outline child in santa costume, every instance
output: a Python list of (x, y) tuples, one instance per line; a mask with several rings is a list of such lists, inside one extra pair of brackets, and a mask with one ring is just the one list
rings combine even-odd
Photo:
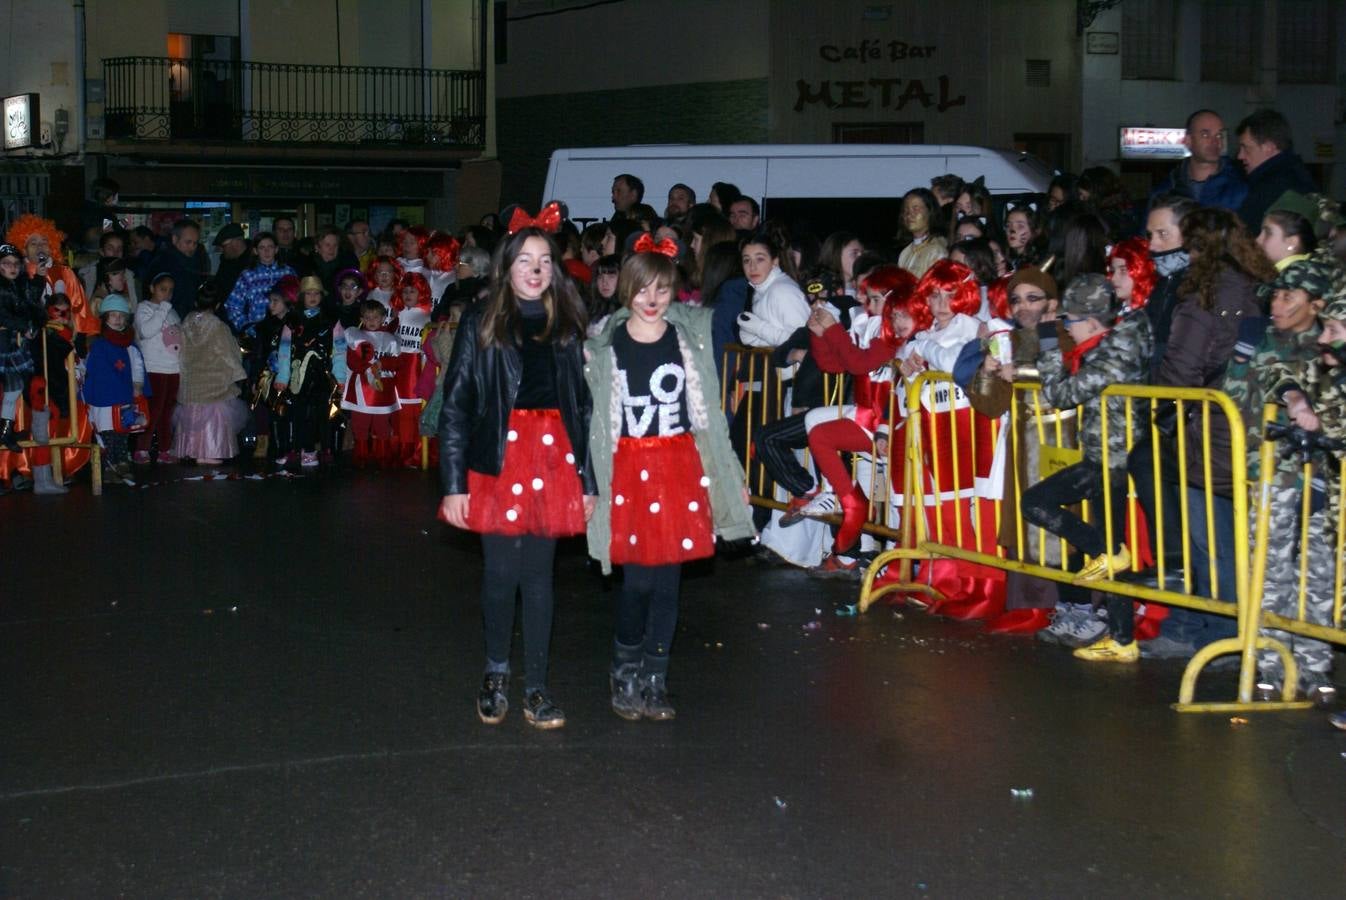
[(396, 416), (396, 436), (403, 465), (417, 468), (420, 460), (419, 419), (423, 401), (416, 390), (425, 362), (425, 358), (422, 348), (434, 301), (429, 281), (419, 272), (406, 272), (401, 283), (402, 308), (396, 315), (396, 334), (399, 344), (400, 359), (397, 378), (397, 390), (400, 406)]
[(614, 564), (623, 566), (623, 581), (619, 594), (610, 681), (612, 710), (625, 719), (669, 720), (676, 715), (667, 693), (669, 654), (676, 626), (682, 562), (713, 556), (716, 533), (729, 540), (752, 538), (754, 531), (741, 468), (731, 446), (726, 420), (719, 409), (720, 390), (711, 348), (711, 311), (672, 302), (677, 290), (676, 246), (671, 239), (656, 243), (646, 235), (622, 265), (617, 292), (622, 304), (601, 332), (587, 342), (587, 376), (596, 412), (588, 441), (600, 498), (588, 528), (589, 551), (607, 573)]
[(444, 495), (438, 516), (451, 525), (481, 533), (485, 562), (481, 602), (485, 629), (486, 671), (476, 708), (483, 724), (499, 724), (506, 716), (510, 652), (516, 593), (522, 594), (525, 664), (524, 718), (533, 728), (552, 729), (564, 726), (566, 717), (547, 690), (547, 668), (553, 606), (552, 575), (556, 538), (581, 532), (594, 507), (596, 488), (588, 462), (588, 434), (592, 405), (583, 373), (584, 310), (569, 278), (556, 274), (561, 254), (551, 235), (560, 219), (545, 213), (537, 220), (511, 221), (511, 234), (497, 247), (490, 298), (465, 312), (449, 362), (438, 434)]
[(346, 330), (346, 359), (348, 371), (340, 407), (350, 412), (350, 427), (353, 438), (353, 462), (357, 469), (389, 463), (389, 453), (394, 444), (393, 418), (400, 408), (396, 382), (399, 360), (399, 342), (397, 337), (383, 329), (384, 308), (377, 300), (364, 300), (361, 305), (361, 316), (359, 327)]

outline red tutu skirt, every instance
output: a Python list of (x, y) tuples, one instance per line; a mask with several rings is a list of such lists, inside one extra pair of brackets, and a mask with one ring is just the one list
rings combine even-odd
[(610, 557), (613, 564), (667, 565), (714, 555), (714, 540), (708, 493), (709, 480), (704, 474), (693, 435), (686, 433), (670, 437), (620, 438), (615, 452), (612, 488)]
[(515, 536), (527, 534), (548, 537), (561, 537), (582, 533), (585, 529), (582, 489), (575, 465), (575, 457), (558, 410), (554, 409), (516, 410), (511, 411), (502, 471), (497, 477), (468, 470), (469, 509), (468, 528), (479, 533)]

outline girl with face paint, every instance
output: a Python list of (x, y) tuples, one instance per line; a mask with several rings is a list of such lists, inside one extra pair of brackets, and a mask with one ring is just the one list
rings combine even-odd
[(550, 233), (524, 213), (516, 211), (511, 234), (496, 247), (490, 297), (464, 311), (447, 367), (438, 431), (440, 466), (444, 492), (438, 516), (449, 525), (481, 533), (485, 562), (481, 599), (485, 632), (486, 666), (476, 708), (483, 724), (498, 725), (506, 716), (516, 593), (522, 595), (525, 668), (524, 719), (538, 729), (562, 728), (567, 720), (546, 686), (553, 603), (552, 572), (556, 538), (580, 533), (594, 508), (596, 489), (588, 458), (588, 427), (593, 405), (583, 375), (582, 343), (586, 323), (583, 305), (560, 263), (560, 251)]
[(932, 234), (933, 220), (939, 207), (933, 193), (923, 188), (916, 188), (904, 194), (901, 210), (901, 234), (909, 241), (899, 256), (898, 264), (919, 279), (934, 263), (947, 255), (947, 241), (943, 237)]

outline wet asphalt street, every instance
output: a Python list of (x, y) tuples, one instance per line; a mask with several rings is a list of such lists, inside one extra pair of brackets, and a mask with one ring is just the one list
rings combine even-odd
[[(835, 614), (857, 594), (852, 584), (816, 581), (795, 570), (725, 560), (688, 573), (670, 681), (680, 717), (673, 723), (625, 723), (606, 707), (612, 596), (586, 568), (581, 545), (569, 544), (559, 557), (551, 684), (570, 721), (562, 732), (534, 733), (517, 714), (521, 680), (512, 683), (513, 710), (500, 728), (481, 726), (472, 707), (481, 669), (478, 542), (433, 522), (434, 487), (419, 473), (252, 482), (179, 482), (58, 498), (0, 497), (4, 542), (0, 612), (0, 896), (7, 897), (1264, 897), (1341, 897), (1346, 890), (1346, 733), (1331, 730), (1321, 712), (1252, 715), (1248, 724), (1171, 711), (1181, 669), (1174, 663), (1098, 668), (1033, 640), (984, 637), (973, 627), (884, 606), (856, 619)], [(1233, 696), (1229, 674), (1203, 692), (1215, 700)]]

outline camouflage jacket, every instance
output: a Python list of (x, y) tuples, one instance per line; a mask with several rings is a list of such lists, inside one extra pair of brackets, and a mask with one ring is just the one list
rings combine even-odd
[[(1316, 343), (1321, 330), (1316, 324), (1307, 331), (1296, 334), (1283, 333), (1271, 326), (1268, 319), (1254, 319), (1243, 322), (1222, 386), (1238, 408), (1243, 418), (1247, 442), (1247, 477), (1250, 484), (1259, 477), (1259, 459), (1262, 432), (1261, 419), (1263, 406), (1268, 402), (1281, 403), (1280, 393), (1273, 390), (1279, 383), (1299, 381), (1305, 368), (1320, 354)], [(1277, 457), (1277, 470), (1293, 482), (1300, 470), (1295, 462)], [(1288, 422), (1282, 410), (1277, 421)]]
[[(1083, 406), (1080, 422), (1080, 441), (1085, 460), (1100, 464), (1104, 462), (1102, 432), (1103, 404), (1096, 402), (1105, 389), (1114, 384), (1142, 384), (1146, 382), (1153, 346), (1152, 326), (1147, 315), (1129, 315), (1122, 318), (1105, 336), (1101, 342), (1086, 352), (1076, 373), (1070, 375), (1060, 351), (1045, 341), (1038, 362), (1044, 399), (1059, 410)], [(1124, 398), (1113, 398), (1107, 402), (1108, 432), (1107, 464), (1112, 470), (1125, 469), (1129, 439)], [(1134, 403), (1131, 426), (1136, 429), (1146, 416), (1141, 403)]]
[[(1279, 400), (1289, 391), (1297, 390), (1303, 393), (1320, 421), (1320, 432), (1329, 439), (1346, 442), (1346, 368), (1328, 365), (1319, 355), (1296, 366), (1284, 363), (1276, 363), (1266, 376), (1273, 381), (1270, 393)], [(1346, 454), (1337, 453), (1329, 456), (1314, 455), (1312, 459), (1314, 490), (1325, 492), (1330, 523), (1338, 522), (1341, 511), (1339, 507), (1341, 460)], [(1292, 467), (1303, 463), (1293, 458), (1284, 464)]]

